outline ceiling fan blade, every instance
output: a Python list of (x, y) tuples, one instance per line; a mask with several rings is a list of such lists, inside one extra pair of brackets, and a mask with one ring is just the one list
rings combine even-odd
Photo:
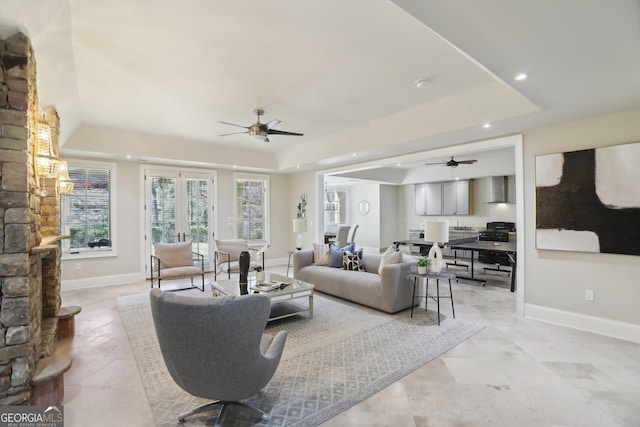
[(426, 163), (424, 164), (429, 166), (432, 165), (445, 165), (448, 163), (444, 162), (437, 162), (435, 163)]
[(267, 130), (269, 130), (278, 125), (282, 121), (275, 119), (274, 119), (265, 124)]
[(272, 129), (267, 130), (268, 134), (284, 135), (299, 136), (303, 136), (303, 134), (299, 133), (289, 132), (285, 131), (281, 131)]
[(477, 162), (477, 160), (465, 160), (461, 161), (457, 161), (458, 164), (472, 164)]
[(220, 123), (229, 125), (243, 128), (248, 129), (248, 127), (235, 124), (227, 122), (222, 121), (218, 121), (218, 123)]
[(225, 136), (239, 134), (246, 134), (250, 132), (246, 131), (244, 132), (235, 132), (231, 133), (221, 134), (218, 136)]

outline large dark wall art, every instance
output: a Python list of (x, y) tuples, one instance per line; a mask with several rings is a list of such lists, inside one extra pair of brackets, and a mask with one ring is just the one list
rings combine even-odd
[(538, 249), (544, 249), (640, 255), (640, 142), (609, 147), (537, 156), (536, 161), (536, 244)]

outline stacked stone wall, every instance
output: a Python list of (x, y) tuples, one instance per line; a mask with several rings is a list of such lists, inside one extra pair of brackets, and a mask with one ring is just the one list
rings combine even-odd
[[(25, 404), (29, 402), (31, 390), (30, 381), (40, 358), (55, 349), (55, 339), (43, 349), (42, 342), (43, 305), (47, 305), (47, 314), (55, 316), (59, 305), (59, 250), (43, 251), (36, 250), (41, 241), (41, 213), (42, 199), (34, 165), (36, 125), (39, 118), (36, 83), (36, 65), (30, 41), (25, 35), (19, 33), (4, 41), (0, 41), (0, 405)], [(43, 292), (43, 255), (48, 268), (58, 269), (57, 297)], [(55, 203), (56, 192), (54, 190), (54, 201), (45, 200), (45, 204)], [(56, 275), (47, 270), (44, 276)], [(50, 340), (45, 333), (45, 341)]]

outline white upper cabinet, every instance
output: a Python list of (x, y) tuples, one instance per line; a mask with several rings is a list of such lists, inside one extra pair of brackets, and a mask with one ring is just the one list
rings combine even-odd
[(470, 215), (470, 180), (439, 183), (415, 184), (415, 215)]
[(443, 204), (442, 215), (467, 215), (470, 213), (469, 194), (469, 181), (456, 181), (452, 182), (443, 183)]

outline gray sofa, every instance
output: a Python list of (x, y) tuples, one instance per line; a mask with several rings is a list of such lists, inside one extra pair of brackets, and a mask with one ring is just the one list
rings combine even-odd
[(293, 252), (294, 278), (314, 284), (315, 290), (374, 308), (389, 313), (394, 313), (410, 307), (412, 303), (413, 281), (409, 276), (410, 268), (415, 268), (415, 263), (404, 262), (396, 264), (385, 265), (379, 276), (378, 271), (382, 256), (378, 254), (363, 253), (363, 261), (365, 271), (350, 271), (327, 266), (313, 265), (314, 253), (312, 249)]

